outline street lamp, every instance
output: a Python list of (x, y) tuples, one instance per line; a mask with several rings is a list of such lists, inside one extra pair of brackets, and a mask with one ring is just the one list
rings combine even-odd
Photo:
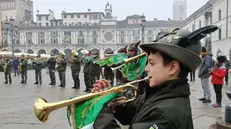
[(141, 19), (141, 24), (142, 38), (142, 43), (144, 43), (145, 39), (145, 35), (144, 37), (145, 31), (146, 21), (145, 16), (146, 15), (142, 14)]
[(19, 26), (15, 25), (15, 23), (14, 19), (10, 18), (12, 19), (9, 19), (9, 21), (6, 21), (5, 24), (8, 25), (9, 25), (8, 30), (10, 33), (7, 34), (10, 36), (11, 36), (11, 43), (12, 47), (11, 45), (12, 49), (11, 47), (12, 51), (12, 58), (14, 58), (14, 44), (16, 43), (14, 43), (16, 40), (15, 41), (16, 37), (15, 39), (16, 34), (14, 33), (17, 33), (18, 29), (18, 27)]

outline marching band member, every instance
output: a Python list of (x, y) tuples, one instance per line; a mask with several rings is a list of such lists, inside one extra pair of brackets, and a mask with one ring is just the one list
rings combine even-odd
[(41, 56), (38, 54), (36, 58), (34, 58), (36, 59), (32, 61), (33, 66), (35, 70), (35, 83), (33, 84), (40, 84), (41, 86), (42, 82), (42, 71), (41, 73), (42, 69), (42, 63), (44, 62), (41, 62)]
[(82, 63), (83, 61), (83, 67), (84, 67), (83, 71), (84, 75), (84, 80), (86, 88), (84, 91), (85, 92), (90, 92), (91, 90), (90, 75), (90, 70), (89, 72), (90, 68), (89, 70), (91, 63), (91, 59), (90, 54), (86, 54), (85, 57), (84, 56)]
[(49, 85), (56, 85), (55, 69), (56, 63), (56, 57), (55, 59), (54, 54), (51, 54), (51, 56), (47, 62), (48, 67), (49, 71), (49, 74), (51, 82)]
[(99, 59), (99, 52), (98, 50), (92, 51), (94, 50), (90, 51), (91, 60), (89, 68), (90, 80), (90, 87), (91, 85), (90, 89), (92, 89), (92, 87), (95, 82), (95, 81), (100, 79), (101, 69), (101, 68), (98, 64), (94, 64), (94, 60), (95, 61)]
[[(116, 71), (116, 84), (119, 85), (123, 84), (124, 81), (125, 83), (125, 78), (124, 78), (122, 73), (119, 69), (117, 70)], [(118, 52), (118, 54), (127, 54), (127, 48), (126, 50), (127, 46), (123, 47), (125, 48), (121, 48)]]
[(74, 80), (74, 86), (71, 88), (75, 89), (79, 89), (80, 87), (79, 73), (81, 68), (81, 61), (79, 57), (78, 58), (78, 54), (75, 50), (74, 52), (73, 50), (72, 55), (69, 61), (70, 65), (71, 64), (70, 68), (71, 67), (73, 82)]
[(5, 83), (3, 84), (8, 84), (8, 78), (9, 80), (10, 85), (12, 82), (11, 76), (12, 62), (9, 58), (6, 58), (5, 61), (3, 68), (4, 66)]
[[(162, 37), (154, 43), (148, 43), (139, 45), (143, 51), (147, 53), (148, 57), (148, 63), (145, 69), (148, 75), (149, 79), (149, 85), (143, 85), (146, 89), (145, 94), (141, 95), (134, 101), (130, 103), (124, 104), (114, 108), (114, 111), (111, 110), (110, 105), (113, 104), (113, 100), (104, 106), (93, 125), (95, 129), (120, 129), (120, 127), (117, 123), (117, 119), (122, 125), (130, 125), (129, 129), (130, 128), (137, 129), (193, 129), (193, 125), (190, 101), (189, 94), (190, 96), (190, 89), (187, 77), (189, 72), (193, 71), (201, 64), (201, 60), (199, 56), (201, 49), (201, 45), (200, 40), (210, 33), (218, 29), (218, 26), (207, 26), (202, 28), (191, 33), (187, 30), (178, 30), (173, 33), (172, 32)], [(104, 87), (102, 83), (98, 83), (95, 88), (96, 89)]]
[[(105, 79), (110, 81), (111, 85), (114, 85), (114, 74), (111, 68), (111, 67), (106, 65), (106, 66), (103, 67), (103, 76)], [(108, 54), (113, 54), (113, 51), (111, 49), (107, 49), (105, 52), (105, 55)], [(107, 57), (108, 57), (108, 56), (104, 56)]]
[(21, 79), (22, 79), (20, 83), (22, 84), (26, 84), (27, 82), (27, 74), (28, 66), (28, 62), (24, 54), (22, 54), (20, 60), (19, 70), (21, 73)]
[(67, 62), (65, 58), (65, 53), (64, 52), (60, 52), (59, 58), (58, 56), (56, 63), (57, 61), (57, 65), (58, 65), (56, 69), (57, 69), (59, 75), (59, 79), (61, 84), (60, 83), (59, 87), (65, 87), (66, 83), (66, 76), (65, 75), (67, 66)]

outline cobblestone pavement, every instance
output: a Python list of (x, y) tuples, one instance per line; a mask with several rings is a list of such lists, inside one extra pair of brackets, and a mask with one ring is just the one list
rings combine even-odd
[[(34, 85), (34, 71), (28, 71), (28, 83), (24, 85), (20, 84), (20, 77), (13, 77), (13, 83), (11, 84), (4, 85), (4, 77), (3, 73), (0, 73), (0, 129), (73, 129), (69, 126), (66, 115), (66, 107), (55, 111), (50, 114), (50, 118), (47, 122), (43, 123), (37, 120), (34, 114), (34, 103), (36, 99), (41, 97), (45, 98), (49, 102), (54, 102), (68, 99), (69, 97), (78, 96), (84, 94), (83, 89), (84, 91), (83, 73), (80, 74), (81, 86), (81, 90), (75, 90), (71, 89), (73, 82), (71, 76), (69, 68), (67, 74), (67, 84), (66, 88), (60, 88), (56, 86), (49, 86), (49, 77), (45, 70), (43, 70), (43, 85)], [(215, 109), (211, 107), (211, 104), (204, 104), (199, 101), (198, 98), (202, 97), (202, 92), (201, 85), (199, 79), (196, 79), (196, 82), (191, 83), (191, 99), (193, 115), (195, 129), (208, 129), (209, 126), (215, 122), (216, 118), (224, 116), (224, 106), (229, 103), (229, 101), (226, 96), (224, 92), (229, 88), (225, 85), (223, 89), (223, 108), (219, 109)], [(212, 100), (215, 100), (214, 96), (214, 92), (211, 86), (212, 96)], [(57, 72), (56, 74), (57, 85), (59, 83)], [(122, 127), (125, 129), (127, 127)]]

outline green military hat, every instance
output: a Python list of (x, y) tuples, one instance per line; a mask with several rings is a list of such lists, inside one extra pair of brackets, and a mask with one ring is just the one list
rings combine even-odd
[(223, 55), (221, 55), (217, 57), (217, 61), (220, 63), (224, 63), (226, 61), (226, 57)]
[(186, 30), (181, 29), (170, 32), (161, 36), (160, 35), (160, 39), (153, 43), (149, 43), (141, 44), (140, 46), (143, 51), (148, 52), (155, 51), (159, 51), (169, 56), (178, 61), (188, 68), (190, 71), (194, 71), (201, 63), (201, 59), (199, 55), (201, 51), (201, 44), (200, 40), (205, 37), (212, 32), (217, 31), (218, 27), (214, 25), (209, 25), (211, 26), (206, 26), (199, 29), (193, 32)]

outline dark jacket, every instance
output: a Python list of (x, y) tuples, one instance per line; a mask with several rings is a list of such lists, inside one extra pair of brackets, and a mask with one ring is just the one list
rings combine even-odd
[(66, 71), (67, 66), (67, 62), (65, 58), (63, 58), (63, 61), (59, 64), (58, 64), (57, 68), (56, 68), (58, 72), (62, 72)]
[(13, 62), (13, 68), (17, 70), (20, 63), (19, 64), (19, 59), (14, 59)]
[(43, 66), (42, 62), (40, 63), (41, 62), (37, 63), (36, 61), (34, 62), (32, 62), (34, 70), (38, 71), (42, 70)]
[(82, 61), (84, 65), (84, 67), (83, 71), (85, 74), (89, 74), (89, 69), (91, 62), (91, 58), (88, 56), (82, 59), (84, 60)]
[(50, 70), (55, 70), (56, 63), (56, 59), (55, 58), (51, 58), (47, 61), (47, 65), (49, 69)]
[(20, 62), (22, 70), (23, 71), (27, 71), (28, 69), (28, 61), (25, 59), (21, 59)]
[(110, 109), (106, 106), (104, 107), (98, 116), (94, 124), (94, 129), (121, 129), (119, 125), (118, 126), (115, 117), (122, 125), (130, 125), (129, 129), (151, 129), (152, 127), (155, 129), (159, 128), (160, 129), (193, 129), (193, 124), (191, 110), (189, 95), (190, 95), (190, 90), (189, 85), (186, 80), (173, 80), (162, 83), (160, 86), (154, 88), (146, 87), (146, 93), (141, 96), (139, 96), (136, 100), (131, 103), (127, 104), (123, 106), (119, 106), (115, 108), (115, 113), (113, 114)]
[(80, 58), (76, 58), (72, 59), (73, 62), (72, 63), (70, 62), (68, 63), (71, 63), (71, 65), (70, 67), (72, 71), (77, 71), (79, 74), (81, 67), (81, 62)]
[(228, 60), (225, 61), (225, 66), (227, 70), (230, 69), (230, 61)]
[(211, 69), (213, 66), (213, 60), (211, 56), (211, 55), (206, 54), (206, 56), (205, 54), (202, 58), (202, 62), (199, 69), (199, 71), (198, 75), (199, 73), (198, 77), (201, 78), (207, 78), (211, 75), (209, 74), (211, 70)]
[(12, 61), (10, 59), (7, 63), (6, 61), (7, 68), (6, 66), (6, 73), (10, 73), (12, 68)]
[(101, 67), (97, 64), (94, 64), (93, 61), (93, 59), (90, 63), (89, 68), (89, 73), (91, 77), (95, 77), (100, 78), (101, 71)]
[(114, 78), (114, 74), (110, 66), (105, 66), (104, 69), (104, 77), (107, 78)]

